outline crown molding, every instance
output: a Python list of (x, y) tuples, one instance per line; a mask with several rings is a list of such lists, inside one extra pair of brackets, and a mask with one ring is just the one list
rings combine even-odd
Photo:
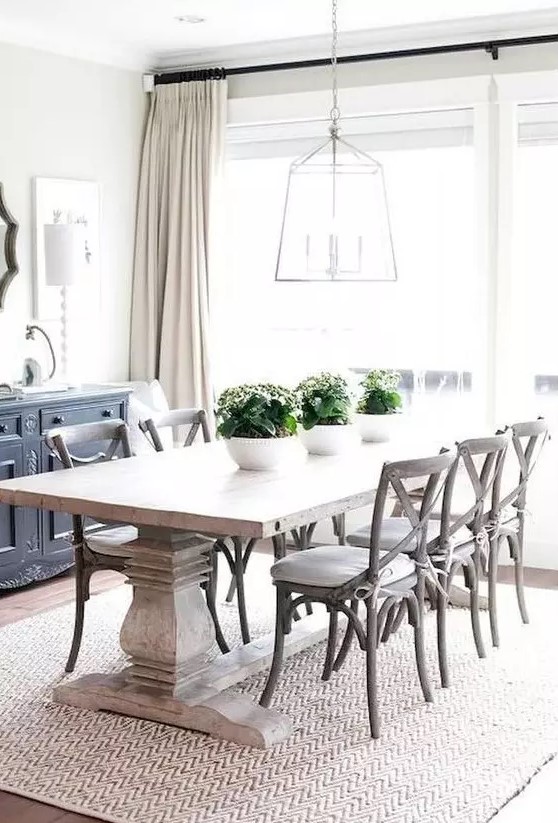
[[(71, 40), (65, 35), (58, 38), (47, 37), (36, 31), (3, 24), (0, 41), (5, 43), (128, 70), (162, 72), (175, 69), (214, 66), (234, 67), (253, 64), (282, 62), (327, 57), (330, 51), (330, 34), (319, 36), (234, 45), (225, 47), (183, 51), (163, 51), (156, 53), (152, 50), (130, 47), (122, 48), (106, 42)], [(486, 16), (449, 21), (440, 21), (363, 31), (341, 32), (339, 54), (345, 55), (393, 50), (498, 38), (529, 36), (558, 33), (558, 10), (540, 10), (533, 12)]]
[(153, 52), (147, 53), (140, 49), (115, 47), (105, 43), (69, 40), (67, 36), (56, 39), (42, 35), (32, 29), (23, 30), (18, 27), (3, 23), (0, 38), (1, 43), (45, 52), (51, 54), (120, 69), (139, 72), (147, 70), (156, 59)]
[[(539, 35), (558, 33), (558, 11), (541, 10), (533, 12), (486, 16), (450, 21), (440, 21), (363, 31), (340, 32), (339, 55), (377, 52), (490, 39)], [(162, 72), (176, 69), (215, 66), (237, 67), (244, 65), (273, 63), (285, 61), (323, 58), (329, 54), (331, 39), (329, 34), (319, 36), (243, 44), (220, 48), (161, 53), (155, 56), (152, 70)]]

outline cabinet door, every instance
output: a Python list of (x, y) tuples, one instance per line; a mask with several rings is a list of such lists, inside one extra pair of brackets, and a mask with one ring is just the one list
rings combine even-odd
[[(0, 504), (0, 567), (13, 566), (23, 560), (24, 550), (23, 527), (23, 508)], [(0, 445), (0, 481), (7, 480), (23, 475), (23, 451), (21, 443), (13, 445)]]

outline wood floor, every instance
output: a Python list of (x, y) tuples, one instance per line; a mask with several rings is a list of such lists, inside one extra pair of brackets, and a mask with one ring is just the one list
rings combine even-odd
[[(74, 581), (70, 572), (53, 580), (28, 587), (19, 591), (0, 594), (0, 627), (10, 624), (73, 601), (74, 595)], [(540, 773), (523, 793), (494, 818), (495, 823), (523, 823), (528, 819), (543, 823), (556, 821), (555, 810), (558, 799), (556, 788), (558, 784), (558, 761), (554, 761)], [(0, 791), (0, 823), (99, 823), (96, 819), (64, 811), (60, 809)], [(98, 572), (92, 579), (91, 594), (97, 594), (124, 584), (124, 576), (113, 572)], [(531, 586), (545, 588), (558, 588), (558, 571), (526, 570), (526, 583)], [(501, 582), (513, 582), (513, 568), (501, 567), (499, 575)]]

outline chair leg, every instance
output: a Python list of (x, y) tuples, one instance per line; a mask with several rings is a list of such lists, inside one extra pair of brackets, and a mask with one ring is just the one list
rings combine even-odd
[(447, 599), (439, 590), (437, 593), (437, 639), (438, 661), (441, 685), (444, 688), (448, 688), (450, 684), (449, 668), (447, 656)]
[(238, 609), (242, 640), (243, 644), (250, 644), (250, 635), (246, 607), (244, 583), (243, 548), (243, 543), (242, 539), (236, 537), (233, 539), (234, 547), (234, 561), (237, 592)]
[[(515, 579), (516, 594), (521, 617), (523, 624), (529, 624), (529, 617), (525, 600), (525, 596), (523, 570), (523, 548), (522, 544), (523, 536), (521, 531), (519, 537), (515, 539), (515, 545), (511, 548), (514, 553)], [(514, 538), (508, 538), (510, 543), (513, 543)]]
[[(333, 665), (333, 671), (336, 672), (340, 670), (344, 663), (352, 644), (353, 637), (355, 636), (355, 630), (353, 624), (349, 621), (347, 625), (344, 637), (339, 651)], [(356, 615), (358, 612), (358, 600), (352, 600), (350, 604), (351, 609)]]
[[(243, 559), (243, 568), (245, 574), (246, 572), (248, 562), (253, 551), (257, 543), (257, 539), (250, 539), (244, 552)], [(232, 602), (237, 587), (236, 580), (236, 574), (232, 576), (226, 596), (225, 601), (228, 603)]]
[(273, 535), (272, 540), (274, 552), (274, 560), (277, 561), (285, 557), (286, 555), (286, 536), (283, 534)]
[(424, 637), (424, 618), (422, 605), (424, 601), (424, 577), (420, 575), (416, 588), (417, 594), (412, 594), (408, 602), (409, 615), (414, 631), (414, 639), (416, 663), (420, 683), (425, 702), (433, 702), (433, 695), (428, 675)]
[[(306, 550), (310, 547), (316, 523), (305, 526), (302, 526), (299, 531), (299, 539), (300, 543), (299, 546), (300, 550)], [(305, 605), (306, 614), (309, 616), (313, 614), (313, 608), (311, 602), (306, 602)]]
[(223, 635), (216, 607), (216, 597), (218, 573), (218, 556), (217, 551), (213, 549), (210, 556), (211, 566), (211, 571), (209, 579), (206, 584), (205, 589), (207, 606), (212, 618), (215, 630), (216, 641), (222, 653), (228, 653), (230, 649)]
[(231, 603), (234, 597), (236, 590), (236, 576), (232, 576), (227, 593), (225, 598), (225, 602)]
[(377, 701), (377, 614), (375, 605), (370, 597), (366, 600), (367, 618), (366, 648), (367, 701), (370, 729), (372, 738), (378, 739), (380, 735), (380, 725)]
[(274, 651), (272, 663), (265, 687), (259, 702), (264, 707), (268, 707), (273, 696), (283, 661), (285, 634), (285, 630), (286, 610), (288, 606), (289, 597), (278, 584), (276, 595), (276, 619)]
[(91, 572), (83, 567), (83, 563), (76, 558), (76, 604), (74, 630), (70, 653), (65, 668), (66, 673), (71, 673), (74, 671), (81, 644), (83, 633), (85, 610), (85, 604), (89, 598), (89, 587)]
[(345, 512), (341, 514), (332, 516), (334, 534), (337, 538), (339, 545), (346, 545), (346, 517)]
[(399, 629), (408, 611), (408, 605), (406, 599), (403, 599), (399, 605), (398, 609), (391, 632), (392, 634), (396, 633)]
[(389, 610), (383, 630), (381, 637), (381, 642), (386, 643), (391, 635), (394, 626), (395, 618), (399, 608), (400, 603), (394, 603)]
[(464, 570), (466, 579), (466, 583), (470, 591), (470, 605), (471, 621), (474, 639), (478, 656), (482, 659), (486, 657), (480, 622), (479, 593), (478, 587), (479, 577), (477, 573), (477, 562), (475, 558), (471, 557), (467, 566), (464, 566)]
[(321, 678), (324, 681), (328, 681), (331, 676), (336, 658), (335, 653), (337, 637), (338, 619), (338, 612), (333, 606), (329, 611), (329, 625), (328, 642), (325, 662)]
[(491, 541), (490, 545), (488, 567), (488, 598), (490, 625), (492, 642), (493, 647), (500, 647), (497, 610), (497, 575), (499, 552), (499, 538), (497, 537)]
[(438, 596), (439, 592), (434, 583), (430, 578), (425, 579), (426, 597), (429, 603), (430, 609), (433, 610), (437, 608)]

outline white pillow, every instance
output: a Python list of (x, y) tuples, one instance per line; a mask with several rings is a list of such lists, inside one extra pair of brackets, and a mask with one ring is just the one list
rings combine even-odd
[[(169, 405), (161, 385), (158, 380), (153, 380), (148, 383), (143, 383), (131, 394), (129, 399), (128, 420), (131, 448), (134, 455), (153, 454), (153, 448), (139, 427), (139, 422), (146, 420), (159, 413), (169, 411)], [(166, 427), (159, 430), (164, 449), (173, 448), (173, 435), (172, 428)]]
[(155, 379), (153, 380), (144, 382), (139, 384), (132, 396), (144, 404), (150, 407), (153, 411), (162, 412), (169, 412), (169, 405), (165, 393), (159, 381)]

